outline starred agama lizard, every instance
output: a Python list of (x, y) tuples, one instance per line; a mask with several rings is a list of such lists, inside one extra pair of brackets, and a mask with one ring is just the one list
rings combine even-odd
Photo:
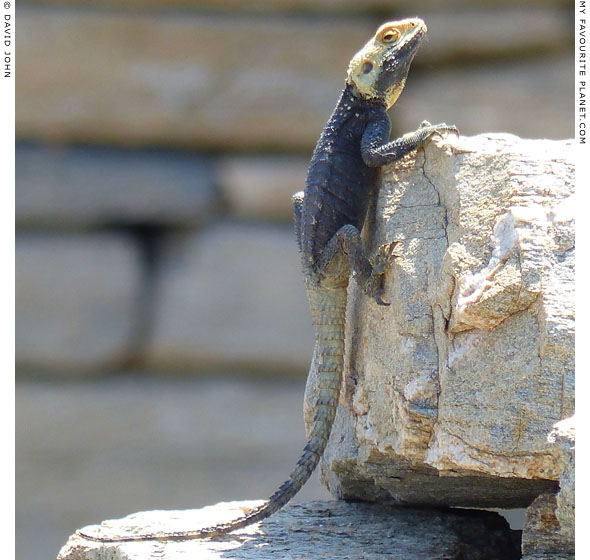
[(79, 533), (85, 538), (108, 542), (152, 540), (180, 540), (218, 537), (269, 517), (287, 503), (309, 478), (319, 462), (327, 444), (337, 409), (344, 364), (344, 344), (347, 289), (351, 275), (367, 295), (381, 305), (389, 305), (383, 298), (382, 277), (395, 257), (395, 243), (383, 244), (372, 258), (368, 258), (361, 241), (360, 233), (366, 218), (370, 193), (377, 188), (380, 167), (395, 161), (421, 146), (436, 133), (457, 132), (456, 127), (442, 124), (432, 126), (426, 120), (416, 131), (389, 142), (391, 125), (387, 110), (394, 105), (404, 87), (410, 65), (426, 33), (426, 26), (420, 18), (384, 23), (372, 38), (351, 60), (344, 90), (315, 147), (309, 168), (304, 191), (293, 196), (296, 235), (301, 253), (306, 289), (316, 332), (314, 356), (317, 379), (315, 414), (307, 443), (301, 456), (289, 478), (268, 500), (242, 517), (227, 523), (196, 530), (161, 534), (142, 534), (110, 538)]

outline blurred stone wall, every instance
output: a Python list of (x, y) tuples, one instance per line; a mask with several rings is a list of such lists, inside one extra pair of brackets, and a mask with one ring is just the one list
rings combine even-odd
[(573, 136), (573, 21), (570, 2), (555, 0), (452, 2), (395, 0), (252, 0), (130, 0), (126, 2), (78, 0), (22, 0), (17, 13), (19, 35), (16, 83), (17, 364), (21, 372), (84, 376), (127, 369), (197, 372), (212, 368), (252, 372), (304, 372), (309, 365), (313, 340), (291, 222), (290, 195), (303, 187), (310, 152), (341, 91), (348, 61), (384, 20), (420, 15), (429, 26), (429, 39), (417, 55), (404, 94), (391, 112), (395, 135), (416, 128), (421, 121), (455, 123), (466, 136), (488, 131), (509, 132), (525, 137), (560, 139)]

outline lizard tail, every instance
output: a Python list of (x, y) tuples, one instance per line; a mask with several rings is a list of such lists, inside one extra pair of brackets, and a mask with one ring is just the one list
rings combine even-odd
[(293, 498), (310, 477), (318, 464), (327, 444), (335, 417), (340, 392), (344, 355), (344, 334), (346, 299), (346, 290), (334, 290), (309, 293), (311, 307), (316, 329), (316, 350), (314, 354), (317, 363), (311, 365), (317, 367), (317, 395), (314, 419), (308, 440), (301, 456), (289, 477), (269, 499), (240, 518), (230, 522), (192, 531), (145, 534), (111, 537), (89, 535), (79, 530), (78, 534), (87, 539), (102, 542), (124, 542), (154, 540), (169, 540), (208, 539), (224, 535), (267, 518), (280, 509)]

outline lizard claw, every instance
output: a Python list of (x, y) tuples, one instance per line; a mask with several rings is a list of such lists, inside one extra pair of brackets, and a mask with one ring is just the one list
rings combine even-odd
[(384, 291), (383, 289), (379, 289), (375, 294), (374, 298), (376, 303), (379, 305), (384, 306), (389, 306), (390, 302), (386, 300), (384, 300), (382, 296), (383, 296)]
[(387, 243), (380, 246), (372, 260), (373, 268), (373, 274), (379, 275), (384, 273), (391, 265), (396, 258), (403, 256), (395, 252), (398, 245), (402, 244), (402, 241), (395, 241), (393, 242)]
[(432, 126), (432, 134), (437, 134), (441, 137), (445, 137), (443, 133), (454, 133), (458, 138), (460, 135), (458, 128), (454, 125), (448, 125), (445, 123), (440, 123), (440, 124)]

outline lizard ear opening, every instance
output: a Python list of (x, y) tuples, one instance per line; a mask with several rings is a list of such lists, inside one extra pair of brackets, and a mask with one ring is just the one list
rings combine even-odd
[(367, 60), (367, 61), (364, 62), (362, 67), (362, 71), (364, 74), (368, 74), (373, 70), (374, 66), (372, 62)]

